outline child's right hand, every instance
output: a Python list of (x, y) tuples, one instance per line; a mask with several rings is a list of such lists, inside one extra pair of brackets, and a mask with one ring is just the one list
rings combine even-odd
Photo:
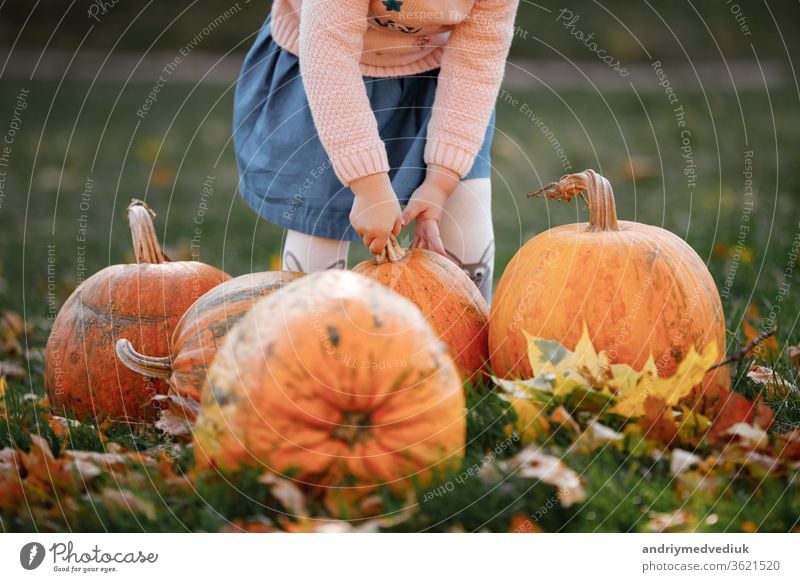
[(390, 181), (387, 173), (378, 173), (355, 180), (348, 185), (355, 195), (354, 201), (350, 215), (350, 221), (354, 229), (361, 237), (371, 253), (378, 255), (384, 250), (391, 234), (398, 235), (400, 231), (402, 215), (399, 203)]

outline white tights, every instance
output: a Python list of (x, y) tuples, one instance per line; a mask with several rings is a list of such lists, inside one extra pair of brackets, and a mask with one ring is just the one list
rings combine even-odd
[[(441, 235), (448, 256), (467, 273), (487, 300), (491, 301), (494, 258), (495, 253), (491, 211), (491, 187), (489, 178), (462, 181), (446, 202), (440, 226)], [(287, 234), (282, 255), (283, 270), (309, 272), (337, 268), (346, 269), (349, 242), (313, 236), (289, 230)]]

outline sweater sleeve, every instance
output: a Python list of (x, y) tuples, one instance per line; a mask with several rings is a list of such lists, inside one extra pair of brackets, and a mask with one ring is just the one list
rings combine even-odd
[(468, 173), (482, 144), (504, 75), (506, 59), (513, 36), (514, 19), (519, 0), (476, 0), (473, 9), (463, 22), (455, 26), (445, 48), (428, 131), (424, 157), (426, 164), (437, 164), (451, 169), (463, 177)]
[(305, 0), (302, 4), (300, 32), (300, 69), (310, 108), (321, 141), (330, 159), (337, 177), (346, 185), (357, 178), (390, 170), (384, 143), (380, 138), (376, 119), (370, 105), (360, 68), (364, 35), (367, 29), (369, 0), (340, 2), (332, 9), (329, 2), (321, 0)]

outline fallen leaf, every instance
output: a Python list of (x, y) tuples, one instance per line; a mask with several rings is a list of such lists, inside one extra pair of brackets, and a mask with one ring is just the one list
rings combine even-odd
[(605, 444), (611, 442), (619, 441), (623, 439), (624, 435), (604, 425), (597, 421), (593, 421), (587, 426), (587, 431), (592, 441), (597, 444)]
[(543, 374), (550, 380), (554, 394), (561, 396), (568, 394), (577, 387), (586, 386), (594, 388), (604, 388), (611, 375), (611, 367), (605, 352), (597, 353), (592, 344), (588, 329), (584, 324), (581, 337), (572, 352), (556, 341), (538, 338), (525, 333), (528, 345), (528, 360), (537, 377)]
[(72, 429), (75, 429), (81, 426), (80, 422), (74, 419), (70, 419), (52, 414), (48, 414), (48, 423), (51, 429), (58, 438), (62, 439), (66, 438)]
[(796, 367), (800, 368), (800, 346), (789, 346), (787, 351), (789, 357), (791, 361)]
[(678, 427), (672, 407), (668, 405), (663, 398), (650, 395), (645, 400), (643, 406), (643, 414), (638, 421), (644, 437), (657, 441), (665, 445), (670, 446), (676, 443), (678, 434)]
[(728, 429), (738, 423), (751, 424), (767, 431), (773, 420), (773, 413), (770, 407), (761, 401), (750, 401), (739, 393), (721, 389), (719, 396), (712, 409), (707, 412), (711, 415), (712, 425), (709, 430), (709, 435), (712, 441), (729, 440)]
[(674, 477), (690, 469), (694, 466), (702, 462), (702, 459), (698, 456), (688, 451), (680, 449), (672, 449), (670, 457), (670, 474)]
[(577, 473), (564, 464), (559, 458), (543, 453), (540, 449), (528, 446), (504, 464), (519, 477), (539, 480), (558, 489), (560, 502), (565, 507), (584, 501), (586, 496)]
[(730, 427), (726, 430), (726, 434), (740, 437), (744, 443), (753, 447), (754, 448), (762, 448), (768, 446), (768, 434), (763, 430), (752, 425), (741, 422)]
[(9, 448), (8, 447), (0, 450), (0, 475), (4, 474), (7, 475), (12, 473), (17, 475), (21, 466), (21, 461), (17, 449)]
[(678, 532), (690, 530), (693, 522), (692, 514), (682, 508), (672, 513), (656, 513), (646, 526), (646, 530), (650, 532), (657, 533)]
[(757, 384), (764, 386), (764, 396), (770, 400), (783, 400), (790, 396), (795, 397), (800, 396), (800, 391), (794, 384), (783, 378), (772, 369), (765, 366), (753, 365), (747, 375), (747, 377)]
[(618, 400), (611, 412), (630, 417), (641, 416), (644, 412), (644, 402), (650, 395), (664, 400), (668, 406), (674, 406), (691, 392), (694, 387), (701, 383), (709, 368), (717, 361), (718, 351), (715, 342), (709, 342), (699, 354), (692, 346), (678, 367), (676, 373), (668, 378), (662, 378), (658, 375), (656, 367), (651, 358), (643, 370), (635, 388), (630, 388), (618, 396)]
[(516, 430), (523, 445), (526, 445), (536, 441), (549, 433), (550, 425), (542, 406), (528, 398), (507, 396), (503, 398), (510, 403), (516, 415), (516, 421), (513, 426), (506, 427), (506, 434), (510, 435), (513, 430)]
[(550, 413), (550, 420), (558, 425), (567, 427), (577, 434), (581, 434), (581, 430), (578, 424), (562, 404), (560, 405)]
[(183, 442), (188, 442), (192, 440), (194, 424), (201, 409), (201, 404), (193, 399), (184, 397), (171, 390), (168, 394), (161, 394), (154, 396), (152, 400), (159, 403), (162, 408), (158, 419), (155, 424), (156, 428), (167, 434), (177, 437)]
[(306, 496), (296, 484), (271, 472), (266, 472), (259, 478), (259, 482), (268, 486), (273, 497), (277, 500), (295, 517), (307, 517)]
[[(762, 334), (757, 328), (757, 326), (763, 327), (764, 320), (755, 304), (750, 304), (742, 323), (742, 329), (745, 344), (750, 343)], [(756, 356), (763, 359), (770, 359), (776, 356), (780, 352), (777, 339), (774, 335), (760, 342), (751, 352)]]
[(12, 311), (2, 311), (0, 314), (0, 350), (10, 355), (15, 356), (22, 354), (22, 349), (18, 338), (25, 329), (24, 319), (17, 313)]

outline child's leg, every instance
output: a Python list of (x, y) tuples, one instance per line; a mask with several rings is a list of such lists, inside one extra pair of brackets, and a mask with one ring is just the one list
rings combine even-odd
[(491, 208), (491, 185), (489, 177), (462, 181), (450, 197), (446, 203), (440, 225), (441, 237), (448, 255), (465, 271), (476, 284), (487, 301), (491, 302), (492, 290), (492, 279), (495, 252)]
[(349, 242), (309, 235), (288, 229), (282, 256), (282, 269), (287, 271), (312, 272), (330, 269), (345, 269), (347, 265), (347, 258)]

